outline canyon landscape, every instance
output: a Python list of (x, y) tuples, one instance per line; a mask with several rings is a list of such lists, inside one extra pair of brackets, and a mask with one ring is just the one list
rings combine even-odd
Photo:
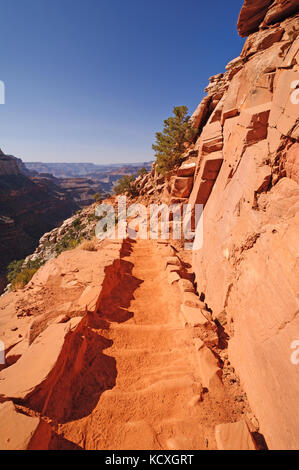
[[(6, 268), (11, 261), (24, 258), (35, 250), (42, 235), (59, 225), (66, 219), (84, 207), (93, 204), (95, 195), (102, 197), (113, 191), (113, 186), (123, 174), (136, 174), (140, 168), (149, 168), (151, 163), (142, 163), (134, 165), (108, 165), (101, 167), (99, 172), (98, 166), (91, 164), (60, 164), (56, 165), (38, 164), (26, 164), (20, 159), (10, 155), (5, 155), (0, 149), (0, 223), (1, 227), (0, 236), (0, 295), (7, 283), (6, 276)], [(95, 168), (98, 172), (91, 173)], [(60, 171), (56, 169), (57, 165)]]
[[(228, 63), (224, 71), (211, 77), (203, 98), (189, 119), (185, 107), (174, 108), (174, 117), (164, 121), (164, 133), (157, 133), (156, 161), (135, 164), (99, 165), (84, 163), (27, 163), (0, 152), (0, 274), (4, 291), (8, 263), (14, 260), (23, 260), (14, 273), (10, 271), (9, 285), (0, 297), (0, 340), (4, 359), (0, 365), (0, 450), (153, 450), (157, 451), (202, 450), (299, 450), (299, 259), (299, 0), (243, 0), (237, 25), (238, 34), (245, 40), (239, 56)], [(155, 227), (151, 226), (152, 206), (162, 204), (176, 209)], [(108, 221), (99, 237), (98, 226), (111, 206), (116, 233), (109, 232)], [(187, 206), (190, 210), (191, 235), (175, 236), (184, 225), (181, 219)], [(125, 233), (120, 236), (121, 218), (119, 196), (126, 199)], [(171, 154), (164, 149), (178, 126), (181, 139), (174, 142)], [(162, 236), (165, 223), (170, 232), (169, 238)], [(197, 206), (202, 209), (200, 221), (196, 218)], [(95, 201), (95, 193), (101, 193), (101, 200)]]

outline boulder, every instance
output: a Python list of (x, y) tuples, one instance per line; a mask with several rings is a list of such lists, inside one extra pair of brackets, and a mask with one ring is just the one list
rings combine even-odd
[(168, 280), (170, 284), (173, 284), (179, 281), (180, 280), (180, 276), (177, 271), (172, 271), (168, 273)]
[(44, 421), (37, 417), (28, 416), (17, 411), (13, 402), (9, 401), (0, 404), (0, 427), (2, 431), (5, 430), (5, 432), (1, 432), (0, 437), (0, 450), (44, 450), (48, 448), (52, 433), (50, 426)]
[(201, 309), (200, 308), (182, 304), (181, 307), (181, 311), (184, 319), (187, 326), (195, 328), (196, 327), (201, 327), (208, 326), (209, 324), (209, 319), (203, 314)]
[(60, 324), (55, 324), (51, 325), (41, 334), (35, 340), (16, 363), (0, 372), (0, 379), (1, 387), (0, 391), (2, 398), (11, 399), (26, 400), (33, 392), (37, 390), (40, 386), (47, 378), (53, 369), (62, 350), (66, 337), (75, 326), (81, 319), (80, 317), (75, 324), (71, 322)]
[(88, 311), (94, 311), (96, 305), (100, 290), (100, 286), (90, 285), (88, 285), (82, 293), (79, 299), (78, 300), (78, 306), (84, 311), (86, 307)]
[(208, 114), (209, 110), (209, 105), (211, 100), (210, 96), (205, 96), (191, 117), (191, 121), (194, 128), (200, 128), (202, 124), (205, 120)]
[(177, 198), (186, 198), (190, 195), (193, 183), (193, 177), (176, 177), (174, 180), (172, 188), (171, 196)]
[(24, 339), (11, 349), (10, 349), (6, 355), (6, 363), (9, 367), (10, 366), (19, 360), (22, 355), (26, 352), (29, 346), (29, 343), (28, 339)]
[(178, 257), (174, 256), (170, 257), (169, 256), (166, 260), (166, 268), (168, 265), (177, 266), (175, 267), (180, 267), (181, 265), (181, 263)]
[(181, 266), (179, 266), (168, 264), (166, 268), (167, 273), (169, 274), (173, 272), (179, 273), (181, 268), (179, 267)]
[(281, 40), (284, 32), (284, 28), (278, 27), (277, 28), (268, 30), (263, 30), (249, 36), (244, 45), (241, 55), (242, 58), (247, 57), (247, 58), (251, 55), (269, 48), (275, 43)]
[(215, 427), (215, 436), (218, 450), (256, 450), (256, 447), (254, 441), (245, 421), (241, 419), (241, 421), (233, 423), (228, 423), (220, 424)]
[(204, 128), (201, 136), (202, 150), (203, 153), (209, 153), (218, 151), (222, 149), (223, 145), (222, 124), (218, 121), (214, 121), (216, 122), (209, 123)]
[(204, 310), (206, 309), (206, 305), (205, 303), (200, 301), (199, 297), (192, 291), (184, 291), (183, 296), (183, 304), (187, 306), (192, 307), (199, 308)]
[(189, 292), (194, 293), (195, 291), (193, 283), (190, 280), (186, 279), (181, 279), (179, 282), (179, 287), (182, 294), (185, 292)]
[(241, 37), (245, 37), (254, 32), (257, 31), (259, 26), (263, 20), (267, 12), (268, 8), (272, 2), (272, 0), (245, 0), (239, 16), (238, 23), (238, 31)]
[(209, 390), (213, 387), (214, 388), (218, 388), (222, 386), (222, 383), (221, 379), (222, 375), (222, 371), (219, 367), (218, 361), (210, 349), (201, 341), (197, 341), (195, 344), (197, 351), (197, 355), (196, 355), (198, 366), (198, 370), (202, 385)]
[(190, 162), (192, 163), (185, 163), (179, 168), (177, 172), (177, 176), (184, 177), (188, 177), (193, 176), (196, 168), (196, 163), (194, 162)]
[(269, 8), (264, 18), (263, 25), (270, 25), (282, 20), (298, 12), (299, 10), (299, 0), (275, 0)]

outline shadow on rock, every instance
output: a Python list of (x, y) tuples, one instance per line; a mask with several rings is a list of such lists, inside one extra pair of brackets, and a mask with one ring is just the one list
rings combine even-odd
[(134, 266), (131, 262), (117, 258), (112, 265), (107, 267), (105, 273), (105, 280), (103, 284), (101, 293), (98, 300), (96, 310), (101, 317), (110, 322), (114, 322), (121, 323), (126, 321), (133, 316), (133, 313), (127, 310), (130, 305), (131, 301), (134, 297), (133, 295), (135, 291), (143, 281), (132, 275), (132, 271)]

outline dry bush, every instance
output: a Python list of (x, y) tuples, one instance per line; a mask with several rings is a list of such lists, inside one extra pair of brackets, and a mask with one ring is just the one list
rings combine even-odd
[(96, 239), (91, 239), (93, 240), (85, 240), (81, 245), (81, 249), (85, 250), (86, 251), (97, 251), (98, 247), (98, 244)]

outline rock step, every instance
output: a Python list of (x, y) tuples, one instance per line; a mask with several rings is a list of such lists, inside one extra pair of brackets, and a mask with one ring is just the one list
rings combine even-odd
[(50, 426), (38, 417), (31, 417), (17, 411), (15, 406), (10, 400), (0, 404), (0, 415), (1, 431), (6, 430), (0, 433), (0, 450), (39, 450), (46, 449), (51, 439), (52, 433)]
[(246, 423), (243, 419), (241, 421), (233, 423), (228, 423), (217, 425), (215, 428), (215, 436), (217, 444), (218, 450), (256, 450), (256, 446)]

